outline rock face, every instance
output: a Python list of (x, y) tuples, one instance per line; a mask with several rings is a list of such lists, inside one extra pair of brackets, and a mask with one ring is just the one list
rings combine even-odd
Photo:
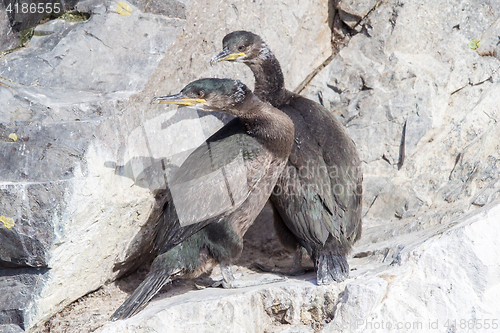
[[(340, 290), (338, 286), (332, 287), (317, 286), (314, 275), (309, 274), (308, 280), (288, 281), (273, 284), (271, 288), (255, 287), (250, 287), (243, 290), (206, 290), (202, 292), (196, 291), (187, 292), (179, 296), (172, 296), (156, 302), (132, 320), (126, 320), (104, 325), (98, 332), (188, 332), (193, 330), (207, 332), (264, 332), (273, 328), (281, 332), (283, 326), (294, 325), (294, 332), (313, 332), (312, 327), (319, 328), (325, 320), (331, 320)], [(250, 276), (255, 279), (255, 274)]]
[[(500, 13), (500, 5), (483, 3), (470, 6), (460, 1), (440, 2), (432, 5), (433, 10), (426, 10), (427, 3), (392, 2), (380, 4), (362, 21), (366, 29), (353, 36), (346, 48), (342, 49), (332, 62), (317, 75), (303, 93), (315, 99), (321, 91), (322, 102), (338, 114), (359, 148), (365, 166), (364, 201), (368, 224), (388, 225), (419, 222), (417, 229), (448, 221), (458, 215), (490, 203), (498, 196), (498, 177), (500, 173), (497, 137), (499, 112), (496, 100), (499, 90), (497, 71), (500, 65), (499, 59), (491, 56), (495, 46), (485, 40), (484, 51), (471, 49), (471, 42), (484, 34), (493, 35), (497, 25), (492, 25)], [(489, 8), (488, 13), (483, 15), (484, 8)], [(473, 16), (477, 16), (477, 20), (468, 20)]]
[(500, 268), (496, 259), (500, 253), (500, 226), (498, 222), (500, 215), (500, 203), (490, 209), (484, 209), (454, 221), (453, 226), (443, 225), (407, 235), (399, 236), (387, 241), (361, 245), (358, 249), (357, 258), (350, 260), (352, 278), (340, 284), (328, 286), (316, 286), (314, 274), (274, 284), (237, 290), (223, 290), (185, 291), (180, 295), (166, 294), (156, 300), (140, 314), (128, 320), (105, 324), (98, 332), (106, 333), (117, 332), (190, 332), (194, 327), (203, 332), (385, 332), (403, 332), (460, 331), (470, 327), (484, 327), (484, 322), (492, 325), (500, 312), (500, 306), (497, 301), (500, 294), (498, 273)]
[(16, 1), (3, 1), (0, 4), (0, 52), (6, 51), (14, 48), (20, 46), (20, 40), (23, 30), (29, 29), (34, 27), (45, 17), (52, 15), (60, 15), (73, 9), (79, 0), (61, 0), (56, 2), (42, 1), (44, 2), (26, 1), (22, 2)]
[(220, 49), (224, 34), (239, 29), (251, 30), (264, 37), (282, 64), (287, 87), (325, 105), (338, 117), (356, 143), (364, 166), (364, 235), (353, 251), (351, 278), (339, 285), (317, 287), (312, 276), (241, 290), (205, 290), (156, 298), (142, 313), (126, 321), (103, 325), (101, 332), (192, 331), (193, 324), (202, 331), (261, 332), (356, 331), (474, 331), (500, 317), (499, 294), (500, 143), (499, 138), (500, 58), (498, 45), (500, 5), (497, 1), (337, 1), (301, 0), (293, 4), (239, 1), (214, 5), (210, 1), (130, 2), (132, 13), (123, 17), (116, 12), (116, 2), (79, 1), (77, 10), (91, 13), (88, 22), (72, 23), (57, 19), (38, 26), (28, 46), (0, 58), (0, 217), (0, 320), (0, 331), (18, 332), (35, 327), (76, 299), (114, 279), (136, 263), (135, 256), (147, 253), (149, 233), (168, 176), (196, 146), (228, 120), (215, 114), (203, 114), (193, 110), (149, 106), (150, 97), (177, 91), (193, 79), (210, 76), (237, 78), (252, 86), (253, 78), (245, 65), (224, 63), (211, 68), (208, 59)]
[[(149, 191), (139, 186), (131, 187), (134, 183), (130, 178), (117, 176), (108, 163), (118, 161), (117, 154), (123, 154), (129, 132), (140, 124), (119, 116), (127, 99), (142, 88), (153, 72), (168, 46), (182, 27), (183, 22), (178, 19), (145, 14), (132, 16), (125, 20), (108, 6), (99, 5), (93, 8), (91, 21), (79, 23), (69, 23), (59, 19), (37, 27), (40, 36), (32, 38), (29, 47), (3, 56), (0, 67), (2, 109), (0, 113), (0, 149), (4, 157), (0, 163), (2, 171), (0, 213), (14, 221), (14, 226), (0, 228), (0, 263), (8, 268), (2, 268), (3, 282), (0, 286), (2, 294), (16, 302), (1, 302), (3, 324), (12, 322), (21, 328), (26, 329), (46, 318), (66, 304), (95, 289), (114, 276), (113, 267), (118, 255), (123, 256), (127, 247), (150, 213), (153, 201)], [(93, 30), (105, 25), (111, 32)], [(133, 29), (138, 33), (134, 34), (122, 34)]]
[[(373, 258), (366, 257), (354, 260), (356, 268), (362, 269), (353, 280), (347, 283), (343, 297), (338, 304), (333, 321), (325, 327), (325, 331), (347, 331), (358, 332), (365, 331), (388, 332), (392, 331), (425, 332), (437, 331), (456, 332), (464, 330), (481, 331), (486, 323), (495, 327), (500, 310), (500, 305), (497, 300), (500, 295), (498, 272), (500, 268), (497, 258), (500, 253), (500, 228), (498, 221), (500, 214), (500, 202), (491, 208), (483, 209), (458, 219), (452, 223), (441, 225), (408, 235), (396, 237), (388, 241), (364, 246), (359, 249), (369, 253), (374, 253), (378, 263), (374, 265)], [(389, 245), (383, 254), (383, 245)]]
[[(185, 157), (228, 119), (187, 109), (176, 113), (176, 108), (150, 107), (149, 102), (153, 96), (176, 91), (192, 79), (217, 75), (251, 80), (250, 72), (236, 66), (210, 68), (209, 59), (220, 47), (223, 36), (234, 29), (246, 27), (257, 32), (262, 25), (270, 27), (269, 42), (278, 45), (284, 67), (306, 58), (315, 59), (290, 76), (290, 85), (296, 85), (330, 55), (327, 4), (319, 1), (301, 1), (291, 9), (288, 5), (254, 4), (240, 1), (222, 8), (203, 2), (164, 2), (138, 1), (130, 3), (131, 15), (123, 16), (118, 13), (116, 2), (80, 1), (75, 10), (91, 14), (88, 21), (75, 23), (57, 19), (36, 27), (34, 36), (26, 47), (0, 57), (0, 150), (3, 157), (0, 161), (0, 214), (3, 218), (0, 223), (0, 330), (27, 330), (43, 322), (71, 302), (123, 274), (135, 262), (132, 258), (148, 252), (151, 228), (161, 198), (159, 194), (170, 174)], [(317, 32), (308, 42), (320, 45), (312, 53), (306, 53), (299, 36), (310, 30)], [(247, 26), (247, 16), (255, 18), (251, 25)], [(311, 12), (322, 13), (310, 20)]]

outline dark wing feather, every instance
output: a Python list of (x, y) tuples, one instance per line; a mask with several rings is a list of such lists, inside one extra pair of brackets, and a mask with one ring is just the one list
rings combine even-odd
[(324, 214), (335, 213), (334, 200), (329, 190), (324, 188), (324, 184), (329, 184), (328, 172), (321, 155), (321, 149), (306, 125), (302, 117), (296, 110), (289, 106), (285, 106), (280, 109), (288, 114), (295, 124), (295, 141), (285, 170), (278, 180), (276, 189), (271, 199), (280, 213), (285, 223), (291, 231), (304, 241), (324, 244), (330, 232), (323, 222)]
[(279, 108), (291, 117), (295, 125), (295, 141), (287, 167), (287, 171), (278, 181), (278, 186), (293, 187), (277, 195), (273, 195), (272, 200), (281, 215), (285, 216), (284, 221), (293, 232), (305, 241), (323, 245), (330, 234), (339, 240), (356, 236), (361, 219), (361, 193), (355, 192), (361, 189), (361, 174), (358, 168), (359, 162), (354, 144), (342, 127), (326, 110), (318, 104), (295, 94), (287, 104)]
[(330, 172), (330, 184), (334, 198), (334, 204), (338, 213), (339, 219), (329, 219), (328, 230), (338, 230), (342, 237), (353, 241), (361, 236), (362, 190), (362, 174), (359, 157), (354, 143), (338, 120), (325, 108), (316, 102), (298, 95), (295, 95), (290, 104), (295, 110), (300, 110), (305, 122), (311, 133), (315, 133), (315, 137), (318, 144), (322, 149), (322, 157)]
[(163, 253), (211, 223), (217, 222), (224, 217), (235, 211), (246, 199), (254, 187), (257, 181), (265, 172), (266, 165), (249, 167), (252, 160), (262, 154), (265, 148), (254, 138), (247, 134), (239, 119), (234, 119), (213, 135), (203, 144), (191, 153), (169, 181), (169, 192), (164, 211), (157, 224), (155, 239), (155, 248)]

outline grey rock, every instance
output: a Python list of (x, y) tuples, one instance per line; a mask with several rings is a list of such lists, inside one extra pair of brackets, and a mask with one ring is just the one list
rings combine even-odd
[(0, 304), (2, 304), (0, 311), (0, 330), (3, 332), (22, 332), (25, 328), (25, 316), (27, 311), (27, 307), (33, 299), (33, 293), (45, 282), (44, 275), (48, 269), (37, 269), (16, 268), (12, 269), (0, 267)]
[(339, 12), (339, 16), (342, 21), (346, 24), (352, 28), (354, 28), (361, 20), (363, 18), (380, 3), (380, 1), (374, 0), (367, 1), (345, 0), (337, 1), (336, 8)]
[[(500, 202), (437, 226), (372, 242), (378, 228), (369, 228), (356, 250), (354, 257), (350, 259), (351, 277), (343, 283), (326, 286), (316, 286), (314, 274), (290, 278), (286, 281), (235, 290), (189, 290), (176, 287), (156, 298), (138, 315), (123, 321), (105, 323), (97, 332), (191, 332), (194, 328), (210, 332), (228, 331), (235, 332), (351, 332), (429, 331), (446, 328), (457, 318), (457, 324), (464, 318), (496, 317), (500, 312), (497, 287), (499, 281), (497, 259), (500, 250), (499, 241), (500, 229), (497, 221), (500, 215)], [(261, 274), (245, 271), (241, 279), (262, 280)]]
[[(246, 288), (239, 290), (221, 290), (207, 289), (200, 291), (193, 291), (179, 295), (163, 298), (153, 302), (138, 315), (127, 320), (107, 323), (97, 331), (102, 333), (109, 332), (187, 332), (194, 329), (198, 329), (208, 332), (230, 331), (235, 332), (312, 332), (321, 328), (325, 320), (330, 320), (335, 310), (335, 306), (338, 302), (337, 296), (339, 292), (338, 288), (320, 286), (314, 285), (314, 274), (309, 274), (306, 278), (290, 280), (283, 282)], [(260, 279), (259, 274), (253, 274), (246, 276), (252, 279)]]
[[(430, 228), (425, 231), (391, 239), (374, 246), (365, 242), (357, 249), (365, 251), (387, 245), (391, 247), (401, 242), (406, 245), (397, 252), (398, 261), (384, 260), (388, 257), (353, 259), (352, 263), (362, 270), (346, 286), (346, 292), (337, 307), (333, 321), (325, 326), (324, 332), (338, 332), (349, 331), (356, 332), (375, 331), (379, 332), (404, 331), (431, 331), (435, 329), (445, 330), (455, 322), (457, 327), (462, 323), (489, 316), (496, 317), (500, 312), (500, 308), (495, 299), (499, 295), (495, 288), (498, 284), (497, 265), (493, 263), (500, 249), (497, 239), (499, 230), (497, 220), (500, 213), (500, 202), (496, 204), (435, 228)], [(477, 320), (470, 326), (477, 325), (483, 320)]]
[[(36, 27), (38, 34), (31, 40), (29, 46), (6, 55), (0, 60), (2, 109), (0, 113), (0, 149), (4, 158), (0, 161), (1, 177), (0, 214), (14, 221), (14, 226), (9, 228), (3, 225), (0, 229), (0, 264), (7, 267), (16, 267), (0, 283), (5, 294), (18, 295), (18, 290), (14, 281), (29, 268), (22, 267), (48, 268), (39, 274), (44, 283), (31, 279), (23, 282), (30, 291), (21, 293), (31, 297), (4, 300), (0, 307), (4, 317), (1, 324), (17, 325), (23, 329), (27, 329), (56, 312), (60, 308), (101, 285), (118, 274), (113, 268), (117, 258), (110, 258), (109, 251), (117, 244), (123, 244), (115, 255), (123, 255), (128, 248), (142, 247), (141, 237), (135, 238), (132, 230), (112, 231), (116, 241), (102, 242), (103, 232), (114, 225), (120, 217), (134, 215), (124, 225), (140, 220), (133, 228), (138, 232), (146, 222), (154, 201), (151, 193), (140, 187), (130, 192), (130, 196), (116, 195), (134, 183), (114, 182), (115, 168), (106, 168), (106, 162), (119, 160), (116, 154), (123, 153), (123, 137), (130, 129), (140, 126), (138, 121), (118, 116), (127, 98), (142, 89), (169, 45), (182, 26), (184, 21), (148, 14), (135, 13), (126, 18), (112, 12), (112, 3), (107, 7), (101, 3), (92, 11), (95, 15), (91, 20), (79, 23), (71, 23), (58, 19)], [(97, 26), (106, 26), (112, 31), (101, 36)], [(1, 276), (8, 272), (2, 269)]]
[[(430, 209), (442, 208), (429, 224), (437, 223), (440, 218), (448, 218), (454, 208), (446, 209), (447, 205), (465, 200), (468, 208), (483, 187), (494, 188), (492, 184), (498, 178), (496, 161), (499, 155), (493, 143), (499, 115), (492, 97), (499, 89), (497, 70), (500, 64), (496, 58), (479, 55), (467, 45), (486, 31), (493, 36), (500, 8), (497, 4), (484, 5), (492, 10), (486, 15), (482, 15), (483, 4), (474, 5), (462, 3), (430, 5), (433, 13), (424, 11), (425, 4), (401, 2), (380, 3), (364, 21), (367, 33), (358, 33), (350, 39), (349, 43), (311, 82), (303, 93), (314, 99), (321, 93), (323, 103), (338, 115), (357, 145), (364, 163), (365, 187), (364, 206), (367, 220), (374, 218), (380, 223), (389, 218), (395, 223), (399, 219), (421, 217)], [(486, 192), (478, 201), (479, 205), (495, 198)], [(468, 14), (463, 16), (462, 6)], [(473, 16), (478, 20), (466, 19)], [(403, 139), (403, 125), (406, 132)]]
[[(151, 14), (121, 16), (115, 13), (106, 15), (106, 10), (114, 10), (101, 5), (99, 10), (88, 22), (72, 23), (61, 20), (54, 20), (40, 26), (35, 30), (43, 36), (34, 36), (30, 42), (30, 46), (3, 59), (4, 64), (0, 70), (0, 75), (22, 85), (34, 85), (57, 89), (107, 93), (118, 91), (124, 93), (136, 92), (143, 86), (158, 62), (182, 25), (182, 21), (155, 16)], [(108, 30), (100, 29), (105, 25)], [(121, 50), (121, 52), (112, 52), (112, 50)]]
[[(381, 2), (338, 1), (337, 17), (354, 30), (339, 45), (345, 45), (307, 85), (301, 94), (323, 103), (344, 124), (359, 148), (364, 170), (364, 235), (350, 258), (351, 278), (342, 284), (316, 287), (313, 276), (239, 290), (206, 290), (158, 297), (140, 314), (126, 321), (105, 324), (102, 332), (153, 331), (168, 329), (178, 332), (200, 330), (219, 332), (222, 327), (234, 332), (381, 331), (391, 331), (381, 323), (426, 325), (436, 322), (443, 331), (447, 319), (498, 318), (498, 213), (500, 190), (500, 151), (498, 147), (500, 82), (497, 38), (500, 6), (497, 2), (454, 0), (450, 2), (392, 0)], [(55, 20), (35, 28), (42, 35), (34, 37), (28, 47), (0, 58), (0, 148), (1, 152), (0, 215), (14, 219), (15, 225), (9, 229), (0, 223), (0, 264), (8, 267), (0, 270), (0, 295), (8, 295), (0, 303), (1, 330), (31, 330), (70, 303), (146, 260), (153, 218), (162, 210), (161, 188), (185, 157), (228, 119), (215, 114), (163, 106), (148, 106), (151, 97), (179, 91), (188, 81), (209, 76), (237, 78), (252, 86), (253, 76), (243, 64), (222, 64), (210, 68), (208, 59), (219, 51), (224, 34), (243, 28), (262, 35), (281, 61), (288, 90), (298, 88), (332, 53), (329, 23), (336, 15), (325, 1), (302, 0), (294, 4), (239, 1), (215, 7), (198, 1), (170, 2), (173, 6), (144, 1), (132, 2), (132, 15), (123, 17), (116, 13), (116, 3), (88, 0), (79, 2), (76, 9), (93, 14), (88, 22), (72, 23)], [(481, 42), (475, 51), (469, 45), (475, 38)], [(248, 271), (242, 278), (256, 278)], [(8, 137), (16, 132), (17, 141)]]
[(149, 13), (160, 14), (169, 17), (182, 19), (186, 19), (186, 5), (181, 1), (172, 0), (159, 2), (150, 0), (131, 0), (130, 3), (139, 8), (142, 12)]
[[(0, 302), (0, 311), (6, 315), (1, 324), (32, 330), (71, 302), (147, 261), (155, 217), (162, 211), (162, 192), (170, 175), (194, 149), (230, 119), (216, 114), (162, 106), (150, 107), (149, 102), (152, 96), (174, 92), (196, 77), (220, 75), (243, 79), (252, 86), (252, 76), (242, 67), (226, 65), (211, 69), (209, 59), (220, 47), (223, 35), (239, 26), (256, 31), (266, 22), (267, 40), (280, 45), (279, 53), (284, 55), (283, 66), (312, 57), (316, 59), (299, 71), (285, 70), (291, 84), (297, 85), (317, 66), (327, 58), (330, 50), (327, 17), (326, 5), (317, 1), (301, 1), (293, 8), (295, 15), (289, 16), (284, 11), (289, 5), (260, 4), (241, 1), (221, 9), (217, 6), (202, 6), (196, 2), (164, 2), (140, 1), (130, 3), (133, 12), (127, 17), (116, 12), (116, 2), (80, 1), (75, 10), (91, 13), (89, 21), (74, 23), (56, 19), (36, 27), (36, 33), (27, 46), (0, 57), (0, 149), (4, 157), (0, 162), (0, 215), (15, 222), (12, 227), (0, 222), (0, 265), (18, 270), (42, 270), (39, 281), (26, 281), (30, 297)], [(18, 276), (13, 273), (0, 282), (0, 289), (14, 295), (18, 290), (14, 281)], [(320, 32), (309, 38), (311, 45), (321, 45), (308, 53), (301, 42), (307, 31)], [(321, 13), (311, 20), (311, 11)], [(254, 18), (249, 26), (246, 17)]]
[(50, 14), (59, 16), (66, 12), (73, 10), (79, 0), (62, 0), (55, 2), (30, 1), (3, 1), (0, 5), (0, 16), (2, 19), (0, 25), (0, 52), (17, 47), (20, 44), (18, 39), (21, 35), (21, 31), (35, 27), (44, 17), (50, 16)]
[(5, 50), (13, 48), (18, 45), (17, 34), (12, 31), (9, 19), (8, 14), (4, 5), (4, 1), (0, 5), (0, 53)]
[(33, 182), (33, 183), (26, 182), (23, 186), (8, 185), (1, 188), (2, 204), (2, 214), (13, 219), (17, 225), (10, 229), (0, 228), (0, 241), (3, 245), (0, 249), (0, 263), (8, 267), (48, 267), (50, 256), (49, 250), (55, 234), (52, 221), (62, 218), (61, 214), (59, 201), (63, 199), (65, 187), (62, 182), (44, 183)]
[[(500, 38), (499, 40), (500, 33), (500, 22), (497, 20), (485, 31), (482, 34), (477, 40), (478, 40), (480, 44), (476, 51), (482, 56), (492, 56), (500, 59)], [(475, 47), (474, 42), (473, 44), (472, 40), (470, 46)]]

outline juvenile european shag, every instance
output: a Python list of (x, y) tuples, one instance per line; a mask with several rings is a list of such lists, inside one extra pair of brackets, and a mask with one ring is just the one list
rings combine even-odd
[[(275, 212), (274, 226), (283, 245), (291, 250), (300, 250), (300, 246), (306, 248), (315, 266), (318, 284), (327, 284), (335, 281), (340, 282), (349, 276), (349, 268), (346, 257), (352, 246), (361, 236), (362, 225), (361, 221), (362, 175), (358, 154), (354, 143), (349, 137), (340, 123), (321, 105), (285, 89), (283, 75), (278, 61), (265, 42), (258, 35), (244, 31), (236, 31), (225, 36), (223, 40), (223, 51), (211, 59), (211, 63), (228, 60), (242, 62), (249, 66), (255, 76), (255, 87), (254, 94), (263, 101), (268, 102), (285, 113), (292, 119), (295, 126), (295, 141), (286, 169), (278, 181), (276, 188), (271, 197)], [(300, 267), (300, 253), (296, 251), (293, 270), (297, 271)]]
[(158, 224), (155, 240), (159, 254), (153, 262), (149, 274), (134, 292), (112, 316), (111, 320), (128, 318), (136, 313), (172, 278), (182, 277), (195, 278), (220, 263), (224, 287), (232, 287), (234, 279), (230, 267), (231, 262), (240, 255), (243, 245), (242, 237), (266, 203), (277, 180), (286, 165), (293, 141), (294, 127), (289, 117), (279, 110), (261, 101), (241, 82), (227, 79), (200, 79), (187, 85), (179, 94), (153, 98), (152, 104), (162, 103), (197, 106), (200, 110), (226, 112), (237, 117), (209, 138), (186, 159), (169, 182), (169, 199)]

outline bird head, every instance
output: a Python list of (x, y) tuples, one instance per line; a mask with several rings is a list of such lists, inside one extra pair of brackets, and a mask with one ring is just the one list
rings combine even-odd
[(196, 106), (200, 109), (206, 111), (220, 111), (239, 116), (238, 111), (238, 107), (251, 92), (244, 84), (237, 80), (210, 78), (205, 78), (194, 81), (190, 83), (177, 94), (153, 98), (150, 104), (173, 104), (185, 106)]
[(253, 33), (246, 31), (235, 31), (226, 35), (223, 40), (223, 50), (211, 59), (211, 65), (221, 61), (230, 61), (251, 62), (253, 59), (266, 57), (270, 51), (265, 42), (261, 38), (261, 37)]

